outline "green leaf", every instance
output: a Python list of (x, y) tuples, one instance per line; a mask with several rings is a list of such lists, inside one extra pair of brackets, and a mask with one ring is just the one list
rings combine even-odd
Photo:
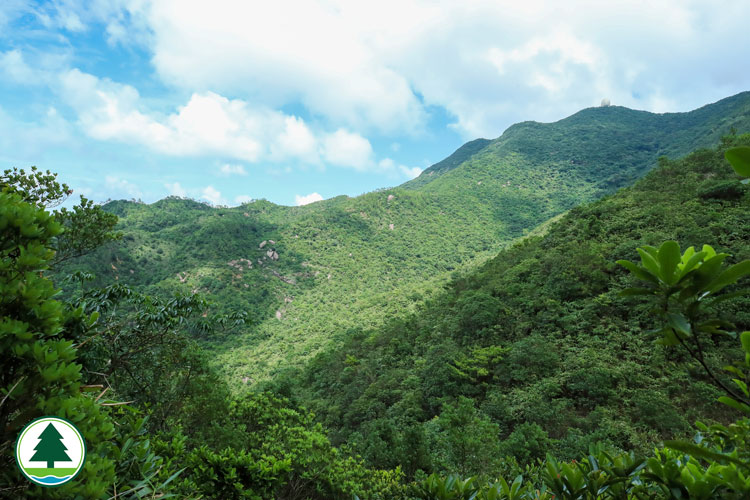
[(659, 264), (655, 256), (653, 255), (647, 250), (643, 248), (638, 248), (637, 250), (641, 257), (643, 267), (656, 277), (660, 277), (661, 275)]
[(696, 253), (689, 257), (686, 262), (682, 262), (680, 266), (680, 273), (679, 278), (681, 279), (687, 275), (691, 271), (701, 262), (706, 255), (702, 250), (701, 252)]
[(687, 319), (681, 314), (673, 313), (667, 314), (668, 322), (669, 326), (678, 331), (684, 334), (689, 336), (691, 333), (691, 326)]
[(750, 147), (744, 146), (729, 149), (725, 153), (725, 157), (730, 163), (737, 174), (743, 177), (750, 177)]
[(615, 262), (627, 269), (638, 278), (645, 281), (649, 281), (658, 284), (658, 278), (643, 268), (638, 266), (632, 262), (625, 260), (619, 260)]
[(663, 243), (658, 252), (658, 259), (660, 266), (662, 280), (671, 285), (677, 281), (675, 274), (678, 265), (681, 261), (681, 256), (679, 244), (675, 241), (670, 240)]
[(749, 274), (750, 274), (750, 260), (745, 260), (728, 268), (717, 277), (714, 281), (710, 282), (706, 289), (714, 294), (727, 286), (736, 283), (741, 278)]
[(660, 331), (661, 337), (655, 342), (661, 345), (667, 346), (671, 346), (678, 345), (679, 341), (672, 329), (665, 329)]
[(747, 353), (750, 354), (750, 331), (743, 331), (740, 335), (740, 339), (743, 350)]
[(723, 454), (714, 452), (691, 443), (680, 441), (665, 441), (663, 446), (686, 453), (694, 457), (710, 461), (717, 461), (721, 462), (726, 461), (734, 463), (738, 465), (744, 466), (743, 462), (735, 457), (730, 456)]
[(718, 401), (726, 405), (745, 413), (750, 413), (750, 406), (744, 403), (739, 402), (734, 399), (727, 396), (723, 396), (719, 398), (718, 397)]

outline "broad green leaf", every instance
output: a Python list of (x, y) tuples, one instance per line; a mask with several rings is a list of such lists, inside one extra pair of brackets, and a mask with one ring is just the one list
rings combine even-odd
[(721, 462), (726, 461), (734, 463), (738, 465), (745, 465), (742, 461), (735, 457), (719, 453), (717, 453), (691, 443), (680, 441), (665, 441), (663, 446), (686, 453), (694, 457), (710, 461), (717, 461)]
[(729, 149), (725, 153), (725, 157), (730, 163), (737, 174), (743, 177), (750, 177), (750, 147), (744, 146)]
[(662, 280), (671, 285), (677, 281), (675, 274), (677, 267), (681, 260), (680, 248), (678, 243), (670, 240), (663, 243), (658, 252), (658, 259), (660, 266)]
[(750, 331), (743, 331), (740, 335), (741, 344), (743, 349), (746, 353), (750, 354)]
[(741, 278), (750, 274), (750, 260), (745, 260), (728, 268), (706, 287), (708, 291), (715, 293), (727, 286), (736, 283)]
[(706, 253), (701, 251), (692, 255), (685, 263), (681, 263), (679, 279), (681, 279), (687, 275), (691, 271), (698, 266), (706, 255)]
[(661, 338), (656, 341), (656, 343), (666, 346), (671, 346), (678, 345), (679, 341), (676, 336), (672, 329), (665, 329), (661, 331)]
[(659, 264), (655, 256), (650, 253), (650, 252), (643, 248), (638, 248), (637, 250), (641, 257), (642, 262), (643, 266), (652, 274), (655, 276), (659, 277), (663, 276), (660, 270)]
[(627, 269), (638, 278), (645, 281), (649, 281), (658, 284), (658, 278), (654, 275), (650, 273), (645, 269), (636, 265), (632, 262), (625, 260), (619, 260), (615, 262)]
[(693, 246), (691, 246), (686, 249), (681, 258), (679, 265), (680, 269), (682, 269), (688, 261), (692, 258), (695, 253), (695, 250)]
[(729, 254), (717, 254), (712, 257), (704, 259), (703, 264), (696, 270), (697, 276), (698, 274), (697, 284), (701, 290), (705, 290), (710, 283), (717, 279), (721, 274), (721, 266), (724, 260)]
[(681, 314), (671, 313), (667, 317), (669, 326), (678, 331), (684, 334), (689, 336), (691, 333), (691, 326), (687, 319)]
[(745, 413), (750, 413), (750, 406), (744, 403), (739, 402), (734, 399), (727, 396), (723, 396), (719, 398), (718, 397), (718, 401), (726, 405)]
[(702, 248), (702, 252), (706, 253), (705, 259), (707, 260), (715, 256), (716, 254), (715, 250), (710, 245), (706, 245), (704, 244)]

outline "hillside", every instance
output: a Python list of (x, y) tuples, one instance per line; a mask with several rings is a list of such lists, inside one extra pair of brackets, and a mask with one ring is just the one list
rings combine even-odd
[(218, 310), (247, 310), (253, 322), (241, 330), (203, 340), (233, 383), (253, 384), (287, 367), (299, 365), (349, 331), (378, 327), (385, 320), (413, 312), (418, 305), (441, 289), (452, 273), (473, 267), (552, 217), (629, 184), (653, 167), (660, 155), (680, 156), (697, 147), (712, 145), (732, 129), (750, 131), (750, 93), (744, 93), (689, 113), (659, 115), (616, 107), (592, 108), (550, 125), (528, 122), (512, 126), (495, 141), (474, 140), (405, 185), (350, 198), (343, 196), (301, 207), (284, 207), (260, 200), (234, 208), (215, 208), (190, 200), (170, 198), (148, 205), (117, 200), (105, 207), (119, 216), (124, 240), (65, 268), (95, 271), (100, 285), (115, 280), (153, 291), (204, 292)]
[[(618, 448), (647, 454), (656, 442), (676, 436), (688, 437), (694, 420), (727, 422), (738, 415), (714, 402), (720, 393), (697, 365), (693, 366), (680, 350), (655, 345), (655, 320), (643, 298), (621, 297), (618, 293), (635, 282), (615, 261), (619, 259), (637, 260), (636, 248), (675, 239), (684, 247), (708, 244), (731, 255), (731, 263), (750, 258), (750, 187), (742, 184), (724, 159), (722, 147), (716, 150), (700, 150), (679, 161), (666, 161), (633, 186), (594, 203), (576, 207), (549, 228), (545, 235), (526, 239), (505, 250), (473, 272), (455, 280), (415, 314), (391, 321), (382, 329), (357, 329), (342, 346), (317, 356), (304, 371), (275, 381), (274, 388), (313, 410), (338, 444), (349, 443), (375, 467), (403, 466), (408, 474), (418, 470), (459, 471), (463, 474), (489, 473), (501, 466), (492, 461), (506, 454), (525, 464), (548, 453), (569, 459), (586, 454), (591, 443), (602, 442)], [(736, 350), (737, 339), (717, 336), (707, 347), (707, 362), (718, 374)], [(745, 296), (723, 304), (724, 319), (737, 323), (737, 331), (750, 328), (750, 297)], [(481, 447), (483, 456), (470, 451), (465, 460), (455, 460), (455, 447)], [(740, 139), (728, 139), (727, 144), (750, 144), (750, 134)]]

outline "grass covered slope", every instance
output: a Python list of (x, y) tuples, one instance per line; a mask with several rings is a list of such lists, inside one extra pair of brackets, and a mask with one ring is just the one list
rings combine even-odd
[(731, 128), (750, 130), (750, 93), (744, 93), (687, 114), (657, 115), (614, 107), (588, 109), (554, 124), (523, 123), (512, 127), (498, 139), (472, 141), (416, 179), (399, 187), (350, 198), (343, 196), (301, 207), (283, 207), (261, 200), (235, 208), (212, 208), (194, 201), (169, 198), (150, 205), (118, 201), (105, 207), (120, 216), (123, 241), (65, 269), (94, 270), (102, 284), (116, 280), (158, 291), (203, 291), (214, 301), (216, 309), (248, 311), (253, 323), (232, 334), (205, 339), (233, 383), (250, 383), (268, 378), (288, 366), (298, 366), (350, 329), (377, 327), (385, 320), (408, 313), (444, 283), (453, 272), (484, 261), (508, 243), (577, 204), (595, 199), (634, 180), (654, 165), (658, 154), (687, 151), (698, 145), (711, 144)]
[[(618, 291), (635, 285), (625, 270), (614, 263), (619, 259), (637, 259), (636, 248), (675, 239), (684, 247), (706, 243), (731, 254), (731, 263), (750, 258), (750, 188), (739, 181), (719, 150), (701, 150), (678, 161), (665, 160), (637, 184), (599, 201), (575, 208), (551, 226), (545, 236), (529, 238), (502, 252), (475, 271), (455, 281), (413, 316), (392, 321), (382, 329), (353, 331), (343, 346), (317, 356), (297, 378), (277, 381), (278, 390), (296, 394), (299, 402), (313, 409), (337, 443), (348, 442), (373, 465), (391, 467), (401, 464), (409, 475), (417, 470), (458, 471), (463, 474), (495, 473), (504, 454), (527, 463), (549, 451), (564, 459), (585, 455), (589, 445), (599, 440), (624, 449), (648, 452), (657, 441), (687, 433), (696, 418), (725, 421), (737, 416), (714, 401), (720, 395), (699, 367), (687, 365), (679, 350), (668, 350), (654, 343), (657, 337), (646, 332), (656, 325), (643, 300), (620, 297)], [(736, 339), (719, 338), (706, 348), (708, 362), (718, 374), (736, 348)], [(724, 302), (722, 312), (742, 330), (750, 328), (750, 297)], [(750, 144), (748, 135), (727, 143)]]

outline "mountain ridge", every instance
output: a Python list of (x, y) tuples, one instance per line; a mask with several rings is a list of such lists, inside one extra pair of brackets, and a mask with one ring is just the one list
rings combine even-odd
[(654, 166), (661, 151), (699, 148), (733, 130), (750, 131), (750, 92), (699, 109), (659, 125), (664, 143), (654, 142), (652, 114), (617, 108), (585, 110), (553, 124), (521, 123), (510, 127), (499, 139), (470, 141), (437, 165), (429, 182), (383, 189), (353, 198), (342, 196), (299, 207), (280, 206), (262, 199), (236, 207), (210, 207), (196, 201), (168, 198), (150, 205), (118, 201), (104, 206), (121, 217), (120, 226), (125, 235), (121, 245), (112, 245), (83, 260), (70, 264), (67, 270), (94, 270), (100, 285), (116, 280), (154, 292), (205, 293), (219, 310), (239, 309), (250, 312), (253, 323), (230, 335), (204, 340), (231, 380), (262, 380), (289, 366), (297, 366), (353, 328), (375, 327), (388, 318), (408, 313), (439, 290), (455, 272), (473, 267), (546, 221), (579, 204), (596, 199), (629, 184)]

